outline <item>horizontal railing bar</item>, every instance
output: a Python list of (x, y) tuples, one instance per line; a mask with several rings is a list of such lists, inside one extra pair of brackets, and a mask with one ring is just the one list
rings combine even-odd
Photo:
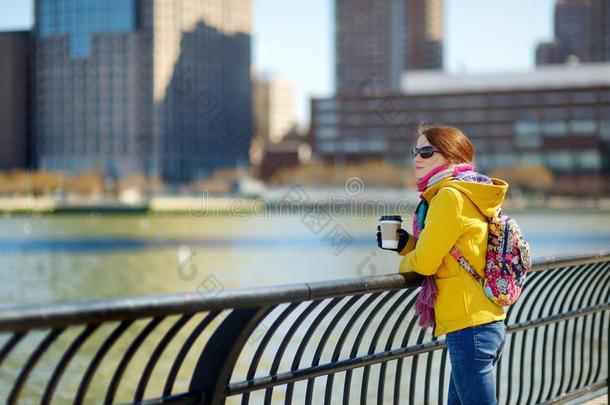
[(607, 310), (610, 310), (610, 302), (601, 304), (581, 309), (547, 317), (528, 321), (508, 326), (506, 330), (507, 333), (514, 333), (525, 330), (540, 327), (546, 325), (576, 318)]
[(303, 380), (323, 376), (378, 363), (392, 361), (400, 358), (422, 354), (436, 350), (442, 349), (446, 347), (444, 340), (436, 341), (409, 347), (403, 347), (396, 349), (338, 361), (287, 372), (280, 373), (269, 376), (262, 377), (247, 381), (242, 381), (229, 384), (225, 392), (226, 395), (235, 395), (258, 390), (269, 388), (274, 386), (297, 382)]
[[(418, 355), (445, 348), (445, 339), (425, 344), (391, 350), (326, 364), (267, 376), (247, 381), (243, 381), (229, 384), (226, 395), (235, 395), (285, 384), (292, 383), (302, 380), (329, 374), (334, 374), (346, 370), (389, 361), (401, 358)], [(596, 313), (610, 309), (610, 302), (554, 316), (547, 317), (514, 325), (507, 327), (507, 333), (513, 333)]]
[(150, 405), (173, 404), (185, 404), (202, 403), (204, 398), (202, 394), (198, 391), (188, 392), (189, 393), (178, 394), (166, 397), (154, 398), (141, 401), (133, 403), (131, 402), (120, 404), (118, 405)]
[[(415, 273), (395, 274), (350, 278), (317, 282), (248, 288), (230, 289), (204, 294), (193, 292), (91, 301), (79, 301), (63, 303), (6, 307), (0, 309), (0, 331), (15, 331), (108, 321), (113, 321), (199, 312), (209, 310), (252, 307), (263, 305), (271, 305), (367, 293), (397, 289), (418, 287), (422, 277)], [(610, 261), (610, 252), (589, 255), (554, 258), (547, 257), (535, 260), (532, 271), (543, 271), (556, 267)]]
[(599, 381), (588, 385), (588, 386), (580, 388), (564, 394), (551, 400), (544, 402), (543, 405), (552, 404), (556, 405), (566, 403), (570, 401), (588, 394), (593, 393), (604, 388), (609, 387), (609, 383), (608, 380), (601, 380)]
[(531, 272), (536, 272), (543, 271), (558, 267), (564, 267), (597, 263), (606, 261), (610, 261), (610, 251), (606, 252), (602, 252), (590, 254), (569, 256), (555, 257), (551, 256), (541, 257), (534, 260), (533, 261)]
[(377, 292), (395, 289), (419, 287), (421, 277), (415, 273), (405, 274), (395, 274), (296, 284), (224, 290), (217, 293), (202, 294), (197, 292), (182, 293), (140, 297), (123, 298), (111, 300), (87, 301), (5, 308), (0, 313), (0, 331), (15, 331), (67, 325), (171, 315), (219, 309), (240, 308), (247, 308), (262, 304), (270, 305)]

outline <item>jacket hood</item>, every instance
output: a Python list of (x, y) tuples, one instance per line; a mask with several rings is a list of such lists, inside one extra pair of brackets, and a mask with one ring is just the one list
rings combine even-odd
[(481, 212), (485, 216), (489, 218), (494, 216), (504, 200), (508, 187), (508, 183), (503, 180), (495, 178), (490, 178), (493, 184), (489, 184), (466, 181), (461, 181), (449, 179), (440, 182), (423, 192), (423, 197), (429, 202), (434, 195), (443, 187), (451, 187), (459, 191), (469, 198), (473, 203)]

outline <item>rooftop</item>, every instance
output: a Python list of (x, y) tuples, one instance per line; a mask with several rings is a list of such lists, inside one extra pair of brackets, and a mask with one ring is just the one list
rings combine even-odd
[(581, 87), (585, 88), (600, 86), (610, 86), (610, 63), (592, 63), (588, 64), (566, 65), (552, 65), (542, 66), (530, 71), (518, 72), (470, 74), (451, 74), (440, 71), (412, 71), (403, 73), (401, 79), (401, 91), (406, 94), (439, 94), (472, 92), (525, 90), (542, 89), (555, 89)]

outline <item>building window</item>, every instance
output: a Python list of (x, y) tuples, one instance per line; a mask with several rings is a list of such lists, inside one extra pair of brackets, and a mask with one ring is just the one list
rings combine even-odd
[(415, 109), (416, 107), (416, 103), (414, 98), (410, 97), (402, 97), (404, 98), (396, 99), (395, 102), (397, 103), (404, 109)]
[(501, 152), (508, 153), (513, 150), (512, 140), (510, 139), (498, 139), (493, 142), (494, 147), (496, 151)]
[(595, 121), (591, 120), (572, 120), (571, 123), (571, 133), (579, 135), (594, 135), (597, 130), (597, 126)]
[(351, 114), (346, 114), (342, 120), (343, 123), (347, 125), (352, 125), (357, 126), (361, 125), (365, 123), (365, 118), (364, 114), (360, 113), (349, 113)]
[(490, 125), (487, 134), (488, 134), (492, 136), (508, 136), (512, 134), (513, 132), (513, 125), (505, 123), (499, 124), (501, 123), (498, 123)]
[(89, 56), (91, 38), (93, 34), (101, 32), (130, 32), (136, 28), (136, 5), (134, 1), (109, 2), (100, 0), (94, 1), (89, 1), (86, 8), (81, 3), (70, 0), (43, 0), (40, 3), (41, 9), (40, 36), (45, 37), (67, 35), (70, 39), (70, 57), (85, 57)]
[(595, 103), (597, 100), (597, 96), (595, 92), (585, 91), (581, 91), (583, 92), (576, 92), (572, 93), (572, 99), (574, 103)]
[(500, 167), (510, 167), (514, 166), (517, 162), (517, 158), (513, 154), (509, 153), (497, 153), (495, 156), (495, 166)]
[(485, 106), (485, 98), (482, 96), (477, 96), (473, 95), (471, 96), (466, 96), (462, 97), (461, 102), (461, 106), (470, 108), (483, 107)]
[(485, 121), (485, 112), (482, 110), (467, 110), (463, 115), (465, 121), (475, 122), (484, 121)]
[(407, 124), (410, 122), (415, 122), (413, 121), (422, 122), (428, 122), (435, 121), (438, 117), (437, 113), (431, 112), (421, 112), (421, 111), (409, 116), (408, 120), (403, 124)]
[(496, 121), (508, 121), (513, 120), (513, 110), (499, 109), (497, 110), (491, 110), (489, 114), (490, 115), (490, 119)]
[(515, 123), (514, 127), (514, 131), (516, 135), (515, 141), (517, 146), (520, 148), (537, 148), (541, 146), (540, 127), (539, 122), (529, 121), (520, 121)]
[(539, 123), (534, 121), (519, 121), (514, 124), (514, 130), (516, 134), (535, 134), (539, 133), (541, 128), (540, 127)]
[(595, 150), (586, 150), (584, 151), (579, 151), (574, 154), (575, 165), (577, 169), (586, 170), (599, 170), (601, 166), (601, 157), (599, 151)]
[(550, 168), (554, 170), (563, 171), (569, 171), (573, 169), (574, 165), (573, 158), (571, 153), (567, 151), (552, 151), (547, 154), (547, 163)]
[(546, 121), (543, 127), (545, 135), (556, 137), (560, 137), (566, 135), (568, 131), (568, 127), (565, 121)]
[(350, 153), (360, 152), (362, 149), (361, 144), (362, 143), (357, 140), (347, 140), (343, 142), (343, 150), (346, 152), (352, 152)]
[(572, 110), (572, 118), (595, 118), (596, 116), (596, 111), (594, 108), (586, 107), (574, 107), (570, 110)]
[(461, 115), (459, 111), (446, 111), (441, 114), (441, 118), (442, 122), (449, 123), (459, 122), (460, 120), (460, 115)]
[(483, 171), (487, 171), (494, 167), (495, 166), (494, 159), (492, 154), (476, 154), (475, 159), (475, 165), (479, 170)]
[(398, 98), (387, 98), (389, 99), (375, 100), (366, 101), (365, 110), (370, 111), (372, 110), (380, 114), (398, 114), (408, 108), (408, 104), (407, 100)]
[(439, 98), (437, 103), (435, 103), (436, 108), (437, 107), (446, 108), (456, 108), (460, 107), (460, 100), (458, 97), (452, 96), (445, 96)]
[(518, 100), (519, 104), (525, 106), (537, 106), (541, 104), (540, 98), (540, 94), (532, 93), (523, 93), (515, 96)]
[(416, 108), (421, 109), (427, 109), (432, 108), (436, 104), (437, 100), (433, 100), (429, 98), (419, 97), (415, 100), (415, 102)]
[(600, 93), (599, 92), (599, 96), (600, 102), (610, 102), (610, 90), (607, 90)]
[(317, 100), (315, 104), (316, 108), (316, 110), (321, 111), (333, 111), (337, 110), (337, 103), (335, 99), (329, 99), (325, 100)]
[(483, 152), (488, 150), (488, 144), (487, 140), (478, 138), (472, 138), (471, 141), (475, 150), (478, 152), (484, 151)]
[(570, 100), (567, 93), (562, 93), (558, 92), (556, 93), (548, 93), (544, 95), (544, 100), (546, 104), (568, 104)]
[(320, 142), (318, 145), (318, 150), (319, 148), (320, 152), (327, 153), (333, 153), (336, 151), (336, 147), (334, 142)]
[(331, 112), (329, 113), (320, 113), (316, 115), (316, 124), (321, 125), (333, 125), (337, 124), (338, 120), (338, 117), (336, 113)]
[(523, 153), (521, 156), (521, 164), (526, 165), (543, 165), (544, 163), (544, 157), (539, 153)]
[(369, 151), (374, 152), (383, 152), (387, 150), (388, 149), (386, 141), (382, 139), (372, 139), (368, 141), (368, 147)]
[[(343, 111), (361, 111), (366, 109), (366, 103), (365, 101), (355, 100), (345, 100), (340, 102), (340, 109)], [(375, 104), (376, 102), (376, 108), (379, 104), (379, 100), (374, 100)]]
[(526, 149), (537, 148), (541, 147), (541, 136), (537, 133), (530, 134), (518, 134), (515, 139), (516, 145), (520, 148)]
[(336, 138), (338, 134), (337, 127), (333, 126), (329, 127), (321, 127), (316, 130), (316, 134), (318, 138), (323, 139)]
[(600, 133), (601, 139), (606, 141), (610, 141), (610, 121), (601, 121), (600, 124)]
[(496, 95), (492, 96), (492, 105), (498, 107), (509, 107), (514, 105), (512, 97), (509, 95)]
[(558, 120), (567, 119), (569, 115), (569, 112), (567, 108), (556, 107), (554, 108), (546, 108), (543, 110), (544, 118), (547, 120)]

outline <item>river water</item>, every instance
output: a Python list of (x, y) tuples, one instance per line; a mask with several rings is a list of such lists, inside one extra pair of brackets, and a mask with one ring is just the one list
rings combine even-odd
[[(396, 273), (400, 258), (396, 253), (377, 249), (375, 237), (377, 216), (331, 216), (312, 222), (287, 213), (255, 216), (219, 216), (200, 218), (187, 215), (79, 215), (0, 218), (0, 304), (25, 304), (81, 300), (199, 290), (211, 280), (220, 288), (250, 287), (332, 279), (372, 274)], [(507, 213), (515, 217), (531, 245), (533, 257), (571, 255), (610, 250), (610, 212), (538, 211)], [(405, 218), (404, 228), (410, 230), (409, 218)]]

